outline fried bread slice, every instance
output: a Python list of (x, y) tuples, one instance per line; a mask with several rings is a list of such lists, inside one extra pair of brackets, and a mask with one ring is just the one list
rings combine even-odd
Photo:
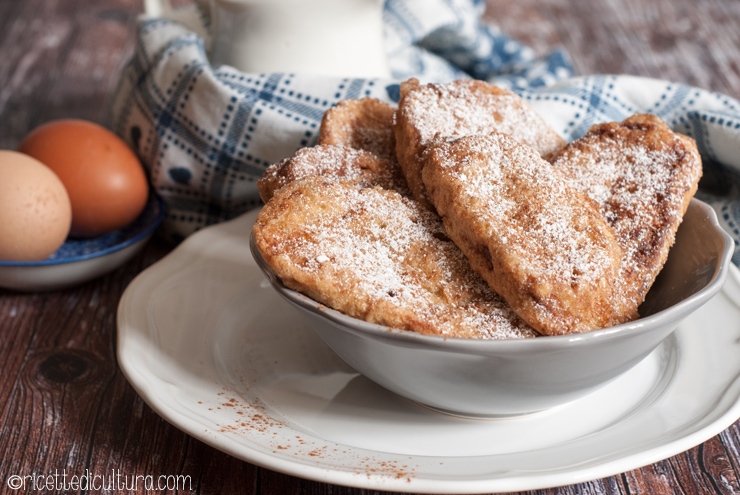
[(590, 199), (567, 184), (564, 178), (532, 148), (503, 133), (435, 140), (428, 148), (422, 173), (426, 191), (443, 220), (448, 234), (468, 258), (472, 266), (510, 305), (518, 315), (542, 334), (550, 335), (583, 332), (618, 324), (635, 317), (633, 313), (625, 314), (622, 307), (614, 303), (617, 298), (615, 281), (623, 254), (613, 232)]
[(406, 182), (397, 163), (380, 157), (370, 152), (345, 146), (333, 145), (317, 145), (317, 146), (299, 149), (294, 155), (268, 167), (257, 183), (261, 198), (265, 202), (269, 201), (276, 191), (292, 181), (311, 176), (325, 176), (359, 181), (364, 186), (378, 185), (384, 188), (397, 190), (405, 195), (409, 194)]
[(395, 147), (395, 136), (391, 127), (395, 108), (375, 98), (366, 98), (342, 100), (324, 113), (319, 132), (318, 144), (342, 145), (371, 152), (380, 157), (395, 162), (396, 158)]
[(602, 214), (615, 231), (616, 237), (625, 254), (618, 279), (620, 296), (635, 309), (641, 304), (665, 262), (670, 248), (674, 244), (676, 232), (690, 201), (697, 189), (702, 172), (702, 162), (695, 143), (691, 138), (673, 132), (661, 118), (648, 114), (637, 114), (623, 121), (595, 125), (581, 138), (569, 143), (553, 161), (553, 166), (563, 174), (571, 186), (584, 192), (597, 203)]
[(439, 217), (412, 200), (380, 187), (364, 188), (353, 182), (324, 177), (310, 177), (289, 183), (278, 191), (259, 213), (253, 231), (258, 250), (285, 285), (350, 316), (394, 328), (450, 337), (486, 339), (514, 339), (534, 337), (537, 333), (524, 323), (498, 295), (473, 271), (462, 253), (447, 237)]
[(422, 163), (421, 156), (430, 141), (439, 137), (457, 137), (474, 134), (487, 134), (494, 131), (510, 134), (515, 139), (534, 148), (542, 156), (549, 157), (561, 149), (566, 143), (524, 100), (512, 92), (483, 81), (475, 80), (459, 80), (446, 84), (421, 84), (414, 78), (401, 84), (400, 91), (401, 95), (393, 126), (396, 139), (396, 154), (409, 186), (415, 198), (426, 206), (431, 207), (421, 176)]

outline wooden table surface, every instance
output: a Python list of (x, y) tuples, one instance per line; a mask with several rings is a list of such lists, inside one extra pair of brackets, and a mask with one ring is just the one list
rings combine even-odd
[[(341, 494), (375, 493), (298, 479), (237, 460), (186, 435), (153, 412), (132, 389), (117, 366), (115, 352), (117, 302), (125, 288), (137, 274), (167, 254), (172, 247), (156, 239), (129, 263), (107, 276), (73, 289), (44, 293), (0, 292), (0, 493), (11, 493), (8, 482), (13, 475), (46, 475), (65, 470), (70, 474), (105, 474), (115, 470), (126, 475), (188, 475), (193, 487), (180, 493)], [(662, 78), (714, 90), (740, 98), (740, 1), (731, 0), (593, 0), (584, 3), (565, 0), (489, 0), (488, 18), (542, 53), (557, 44), (569, 50), (579, 74), (625, 73)], [(132, 52), (136, 17), (143, 7), (139, 0), (0, 0), (0, 148), (13, 149), (30, 129), (52, 118), (75, 117), (104, 123), (120, 70)], [(581, 484), (532, 492), (539, 494), (675, 494), (740, 493), (740, 421), (719, 435), (688, 451), (641, 469)]]

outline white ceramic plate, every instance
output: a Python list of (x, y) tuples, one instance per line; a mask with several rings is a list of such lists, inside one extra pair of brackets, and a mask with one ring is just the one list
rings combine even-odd
[(61, 289), (77, 285), (101, 276), (119, 267), (140, 251), (163, 220), (165, 215), (165, 204), (156, 194), (151, 193), (144, 210), (131, 224), (121, 229), (96, 237), (84, 239), (69, 239), (54, 253), (47, 260), (37, 261), (10, 261), (0, 260), (0, 288), (24, 291), (40, 291)]
[(740, 276), (733, 266), (723, 291), (691, 317), (648, 358), (614, 382), (587, 397), (549, 411), (512, 419), (474, 420), (442, 415), (386, 391), (342, 363), (297, 314), (271, 289), (249, 254), (248, 238), (255, 212), (194, 234), (168, 256), (141, 274), (126, 290), (119, 306), (118, 360), (125, 375), (144, 400), (164, 418), (191, 435), (238, 458), (279, 472), (319, 481), (367, 489), (432, 493), (470, 493), (519, 491), (582, 482), (630, 470), (682, 452), (721, 432), (740, 417)]

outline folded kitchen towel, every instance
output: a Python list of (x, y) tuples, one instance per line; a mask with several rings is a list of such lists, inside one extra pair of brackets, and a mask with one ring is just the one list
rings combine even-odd
[(207, 225), (228, 219), (260, 204), (255, 182), (268, 165), (294, 153), (298, 148), (315, 143), (322, 113), (340, 99), (372, 96), (393, 103), (398, 97), (398, 82), (413, 76), (425, 81), (443, 82), (463, 77), (484, 78), (512, 88), (544, 86), (572, 75), (569, 61), (561, 50), (537, 59), (531, 49), (481, 21), (486, 2), (473, 0), (387, 0), (383, 14), (386, 49), (393, 80), (350, 79), (292, 74), (246, 74), (228, 66), (210, 65), (208, 20), (195, 4), (169, 12), (168, 18), (140, 18), (135, 53), (122, 75), (112, 108), (112, 127), (136, 150), (149, 173), (153, 186), (169, 205), (164, 232), (177, 240)]
[[(662, 117), (675, 129), (696, 138), (705, 162), (705, 190), (700, 194), (716, 208), (724, 227), (738, 240), (740, 236), (740, 103), (726, 96), (669, 82), (625, 76), (594, 76), (574, 78), (567, 55), (560, 49), (538, 58), (531, 49), (482, 21), (485, 2), (473, 0), (387, 0), (384, 5), (384, 35), (392, 79), (357, 79), (281, 73), (244, 73), (228, 66), (210, 65), (208, 21), (196, 5), (188, 6), (165, 18), (142, 17), (139, 22), (135, 53), (122, 74), (112, 107), (111, 127), (137, 151), (158, 194), (166, 200), (168, 211), (163, 233), (175, 242), (206, 226), (229, 219), (261, 204), (255, 182), (269, 165), (316, 141), (323, 112), (341, 99), (372, 96), (392, 104), (398, 100), (398, 83), (412, 76), (428, 82), (445, 82), (459, 78), (480, 78), (513, 90), (530, 102), (567, 140), (581, 136), (592, 123), (621, 120), (636, 112), (652, 112)], [(740, 262), (740, 249), (734, 260)]]

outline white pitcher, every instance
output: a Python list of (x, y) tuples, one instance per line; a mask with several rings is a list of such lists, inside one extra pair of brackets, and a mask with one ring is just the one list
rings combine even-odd
[[(391, 77), (384, 48), (382, 14), (384, 0), (197, 0), (210, 13), (212, 38), (210, 57), (213, 66), (226, 64), (245, 72), (287, 72), (350, 77)], [(148, 14), (176, 18), (168, 0), (146, 0)]]

